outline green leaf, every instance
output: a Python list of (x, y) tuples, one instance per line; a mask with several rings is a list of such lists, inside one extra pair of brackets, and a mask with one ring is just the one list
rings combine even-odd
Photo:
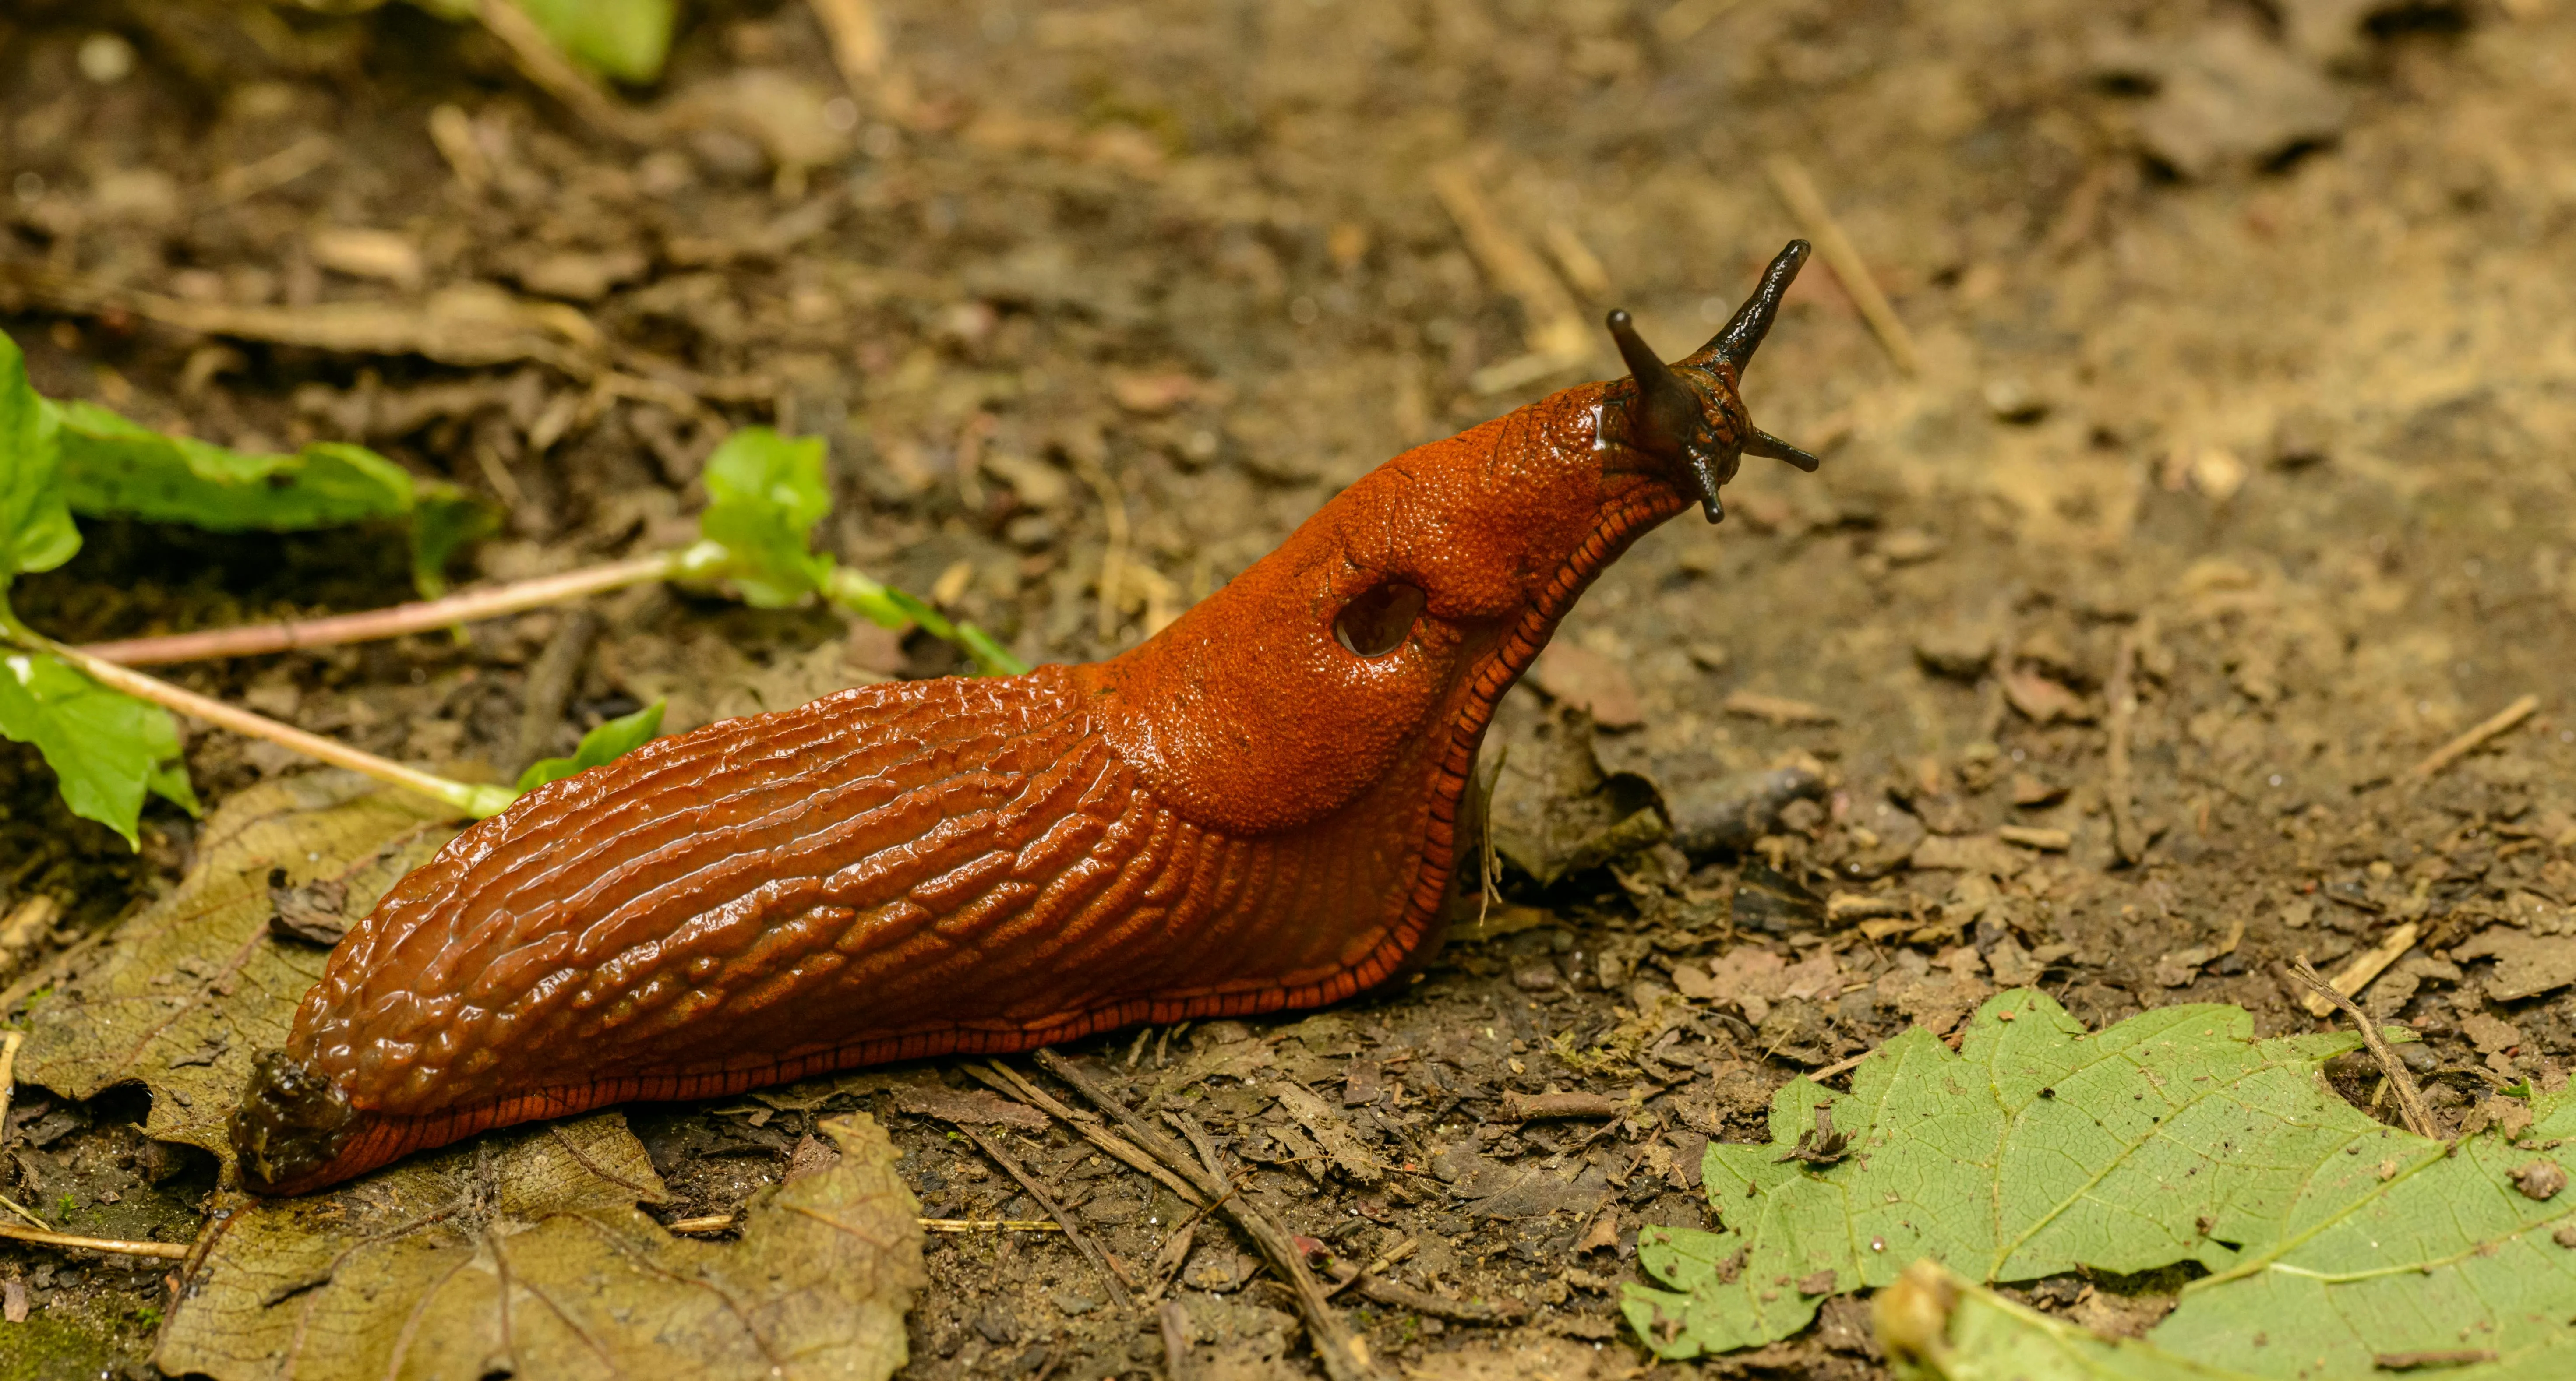
[(16, 574), (48, 570), (62, 564), (78, 550), (81, 540), (65, 501), (60, 478), (59, 420), (53, 408), (35, 394), (25, 372), (23, 354), (11, 339), (0, 332), (0, 586)]
[[(1764, 1343), (1803, 1328), (1823, 1294), (1894, 1284), (1903, 1263), (1931, 1257), (1978, 1283), (2025, 1280), (2081, 1269), (2125, 1275), (2190, 1261), (2207, 1270), (2148, 1339), (2190, 1367), (2277, 1377), (2370, 1375), (2376, 1356), (2485, 1346), (2510, 1355), (2544, 1346), (2576, 1308), (2576, 1257), (2551, 1238), (2576, 1212), (2576, 1194), (2538, 1201), (2515, 1189), (2513, 1170), (2547, 1158), (2492, 1131), (2449, 1146), (2378, 1123), (2335, 1095), (2315, 1068), (2359, 1043), (2347, 1033), (2258, 1040), (2243, 1009), (2206, 1004), (2157, 1009), (2090, 1035), (2051, 999), (2024, 989), (1991, 998), (1972, 1020), (1956, 1055), (1919, 1027), (1889, 1042), (1856, 1069), (1849, 1097), (1796, 1079), (1774, 1099), (1772, 1146), (1710, 1146), (1702, 1177), (1725, 1230), (1646, 1229), (1639, 1259), (1672, 1290), (1630, 1289), (1626, 1312), (1650, 1344), (1670, 1357)], [(1821, 1106), (1850, 1144), (1830, 1166), (1784, 1160)], [(2562, 1094), (2534, 1105), (2533, 1146), (2576, 1135), (2576, 1104)]]
[(418, 485), (418, 499), (412, 511), (410, 527), (414, 586), (423, 598), (435, 598), (447, 592), (447, 568), (459, 549), (498, 532), (500, 515), (488, 501), (444, 482), (423, 482)]
[(957, 641), (975, 663), (983, 675), (1020, 675), (1030, 670), (1029, 665), (1004, 648), (983, 628), (971, 622), (958, 625)]
[[(2418, 1374), (2450, 1381), (2553, 1381), (2576, 1373), (2576, 1333), (2554, 1324), (2527, 1329), (2516, 1338), (2500, 1338), (2460, 1318), (2437, 1320), (2420, 1334), (2443, 1339), (2435, 1346), (2382, 1348), (2337, 1364), (2305, 1345), (2314, 1319), (2272, 1316), (2245, 1334), (2247, 1343), (2260, 1336), (2263, 1365), (2241, 1366), (2184, 1355), (2163, 1340), (2161, 1328), (2142, 1340), (2104, 1337), (2074, 1323), (2030, 1309), (1926, 1261), (1918, 1263), (1874, 1301), (1879, 1338), (1897, 1375), (1907, 1381), (2258, 1381)], [(2541, 1251), (2567, 1254), (2554, 1246)]]
[(70, 506), (80, 514), (184, 523), (216, 531), (292, 531), (409, 515), (415, 502), (414, 481), (401, 467), (362, 446), (317, 442), (294, 454), (247, 454), (198, 440), (160, 434), (95, 404), (74, 400), (61, 406), (62, 486)]
[(659, 76), (667, 56), (674, 25), (675, 0), (519, 0), (529, 17), (570, 56), (622, 82), (650, 83)]
[(830, 510), (823, 474), (825, 443), (819, 438), (786, 439), (770, 429), (754, 427), (735, 432), (708, 458), (703, 477), (711, 501), (701, 517), (701, 536), (724, 546), (733, 558), (728, 572), (746, 601), (758, 607), (785, 607), (819, 588), (832, 569), (830, 560), (812, 552), (807, 542), (812, 526)]
[(20, 651), (0, 656), (0, 736), (35, 746), (56, 774), (62, 797), (76, 815), (108, 825), (134, 846), (141, 805), (147, 790), (196, 813), (198, 806), (181, 761), (177, 727), (166, 710), (103, 686), (50, 655)]
[(2063, 1319), (2047, 1316), (1979, 1287), (1927, 1260), (1918, 1263), (1875, 1299), (1878, 1335), (1897, 1375), (1907, 1381), (2252, 1381), (2246, 1374), (2193, 1364), (2141, 1341), (2103, 1337)]
[(646, 743), (658, 734), (667, 702), (657, 700), (639, 711), (603, 722), (583, 735), (573, 756), (543, 759), (530, 765), (518, 780), (517, 789), (524, 792), (605, 764)]

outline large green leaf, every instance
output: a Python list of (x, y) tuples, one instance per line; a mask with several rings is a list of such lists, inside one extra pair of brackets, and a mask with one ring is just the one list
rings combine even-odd
[[(2576, 1208), (2576, 1198), (2534, 1198), (2517, 1188), (2513, 1171), (2547, 1158), (2495, 1131), (2450, 1146), (2377, 1123), (2333, 1093), (2316, 1066), (2359, 1042), (2345, 1033), (2257, 1041), (2243, 1009), (2205, 1004), (2157, 1009), (2092, 1035), (2043, 994), (2020, 989), (1993, 997), (1973, 1018), (1956, 1055), (1919, 1027), (1889, 1042), (1858, 1068), (1848, 1097), (1796, 1079), (1774, 1099), (1772, 1146), (1710, 1146), (1703, 1178), (1725, 1230), (1649, 1229), (1640, 1235), (1640, 1262), (1674, 1289), (1631, 1288), (1626, 1312), (1652, 1346), (1673, 1357), (1762, 1343), (1801, 1329), (1825, 1294), (1893, 1283), (1905, 1264), (1928, 1256), (1978, 1283), (2024, 1280), (2080, 1269), (2129, 1274), (2189, 1261), (2206, 1269), (2151, 1340), (2192, 1365), (2273, 1377), (2368, 1374), (2376, 1357), (2481, 1346), (2508, 1352), (2545, 1346), (2576, 1308), (2576, 1267), (2550, 1235)], [(2536, 1106), (2535, 1148), (2576, 1133), (2576, 1115), (2563, 1095)], [(1849, 1142), (1839, 1157), (1815, 1154), (1817, 1108)]]
[(62, 483), (69, 505), (83, 515), (133, 517), (222, 531), (310, 529), (410, 514), (415, 501), (414, 482), (400, 467), (365, 447), (319, 441), (294, 454), (247, 454), (195, 439), (163, 435), (90, 402), (72, 401), (61, 405)]
[(0, 587), (17, 574), (54, 569), (79, 549), (80, 540), (61, 487), (59, 424), (53, 408), (36, 395), (26, 374), (23, 355), (14, 342), (0, 332)]
[(819, 588), (831, 569), (829, 559), (813, 553), (808, 544), (811, 529), (831, 508), (823, 472), (825, 444), (821, 438), (788, 439), (767, 428), (753, 427), (736, 431), (709, 456), (703, 476), (710, 503), (701, 516), (701, 536), (725, 547), (731, 556), (730, 574), (745, 601), (759, 607), (785, 607)]
[(667, 702), (660, 699), (631, 714), (607, 720), (584, 734), (572, 756), (538, 760), (526, 769), (517, 783), (517, 790), (525, 792), (612, 761), (655, 737), (659, 732)]
[(75, 814), (107, 825), (134, 845), (141, 804), (148, 790), (196, 813), (197, 803), (182, 763), (176, 726), (167, 710), (102, 686), (49, 654), (16, 650), (0, 657), (0, 736), (34, 745), (57, 775), (60, 794)]

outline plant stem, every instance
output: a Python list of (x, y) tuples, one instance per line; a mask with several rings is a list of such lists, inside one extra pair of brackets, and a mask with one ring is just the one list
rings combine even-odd
[(108, 687), (244, 735), (280, 744), (315, 759), (432, 797), (478, 819), (496, 814), (517, 797), (515, 792), (502, 786), (469, 784), (424, 772), (173, 685), (31, 632), (18, 631), (13, 638), (23, 646), (58, 657)]
[(565, 573), (355, 614), (83, 645), (80, 651), (103, 661), (138, 666), (265, 654), (397, 637), (526, 611), (629, 586), (689, 575), (722, 563), (722, 549), (705, 544)]

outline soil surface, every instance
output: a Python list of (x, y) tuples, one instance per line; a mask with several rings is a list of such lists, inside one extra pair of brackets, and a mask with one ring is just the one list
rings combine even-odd
[[(1762, 1140), (1769, 1092), (1919, 1022), (1945, 1031), (1996, 985), (2036, 983), (2093, 1024), (2182, 1000), (2242, 1003), (2266, 1033), (2316, 1028), (2285, 965), (2300, 953), (2330, 973), (2408, 926), (2415, 940), (2364, 999), (2424, 1034), (2435, 1111), (2455, 1125), (2508, 1080), (2561, 1081), (2576, 1052), (2576, 917), (2576, 473), (2566, 459), (2576, 404), (2576, 8), (2546, 0), (2462, 4), (1492, 0), (885, 4), (882, 71), (853, 89), (806, 5), (692, 4), (643, 138), (604, 132), (525, 81), (496, 41), (399, 4), (347, 18), (233, 5), (26, 1), (0, 15), (0, 318), (44, 391), (247, 450), (346, 438), (491, 497), (507, 516), (456, 577), (518, 579), (685, 541), (705, 454), (728, 427), (758, 423), (829, 438), (837, 508), (819, 538), (841, 559), (983, 623), (1029, 661), (1094, 659), (1128, 647), (1241, 570), (1366, 468), (1616, 364), (1598, 314), (1625, 305), (1667, 355), (1698, 344), (1794, 233), (1772, 158), (1805, 170), (1875, 288), (1811, 266), (1746, 382), (1756, 421), (1827, 458), (1816, 476), (1751, 461), (1721, 527), (1676, 520), (1601, 579), (1496, 730), (1522, 763), (1497, 791), (1498, 896), (1408, 990), (1321, 1013), (1123, 1033), (1072, 1051), (1134, 1105), (1196, 1117), (1268, 1212), (1405, 1287), (1505, 1316), (1493, 1325), (1343, 1295), (1376, 1354), (1427, 1376), (1638, 1374), (1650, 1362), (1616, 1312), (1641, 1225), (1710, 1222), (1695, 1181), (1708, 1139)], [(675, 731), (871, 679), (957, 671), (944, 643), (659, 587), (441, 637), (173, 669), (178, 681), (396, 758), (505, 773), (658, 696)], [(398, 533), (243, 536), (91, 521), (78, 559), (11, 592), (38, 628), (77, 641), (380, 606), (410, 595)], [(631, 1112), (688, 1217), (723, 1212), (781, 1175), (815, 1116), (857, 1103), (889, 1121), (926, 1215), (1047, 1216), (950, 1124), (966, 1063), (934, 1061), (767, 1096)], [(1064, 1130), (990, 1128), (1151, 1298), (1180, 1301), (1193, 1378), (1318, 1374), (1287, 1295), (1238, 1240)], [(935, 1235), (910, 1376), (1164, 1375), (1167, 1340), (1059, 1233)], [(141, 1139), (139, 1094), (74, 1105), (24, 1087), (7, 1119), (0, 1191), (78, 1233), (185, 1240), (214, 1181), (206, 1160)], [(28, 977), (174, 883), (192, 852), (192, 821), (156, 802), (139, 853), (62, 809), (34, 751), (0, 745), (0, 901), (49, 895), (65, 909), (0, 979)], [(476, 284), (548, 304), (588, 353), (326, 349), (178, 315), (374, 303), (399, 323)], [(4, 1303), (97, 1364), (143, 1376), (168, 1263), (0, 1245)], [(1790, 1343), (1663, 1371), (1882, 1376), (1862, 1312), (1845, 1300)], [(303, 763), (225, 733), (191, 729), (187, 765), (210, 800)], [(2030, 1283), (2042, 1308), (2125, 1294), (2151, 1319), (2158, 1280)], [(1609, 1115), (1516, 1121), (1505, 1097), (1557, 1090), (1609, 1095)], [(2459, 753), (2435, 750), (2528, 694), (2538, 707)], [(1873, 331), (1878, 291), (1907, 337)]]

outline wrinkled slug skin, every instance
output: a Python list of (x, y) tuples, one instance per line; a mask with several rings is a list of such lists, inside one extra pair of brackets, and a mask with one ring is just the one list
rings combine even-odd
[[(1152, 639), (1112, 661), (1004, 677), (864, 686), (790, 710), (713, 724), (539, 790), (461, 834), (354, 927), (298, 1010), (285, 1052), (264, 1056), (233, 1130), (251, 1188), (298, 1193), (483, 1129), (633, 1099), (701, 1098), (890, 1058), (1020, 1050), (1122, 1025), (1331, 1003), (1400, 976), (1434, 947), (1461, 849), (1464, 792), (1492, 711), (1590, 581), (1647, 529), (1715, 493), (1746, 433), (1731, 360), (1687, 379), (1705, 409), (1698, 481), (1658, 432), (1643, 431), (1637, 381), (1581, 386), (1386, 463), (1331, 501), (1274, 552)], [(1392, 648), (1366, 657), (1336, 636), (1335, 623), (1356, 596), (1396, 582), (1422, 591), (1422, 610)]]

